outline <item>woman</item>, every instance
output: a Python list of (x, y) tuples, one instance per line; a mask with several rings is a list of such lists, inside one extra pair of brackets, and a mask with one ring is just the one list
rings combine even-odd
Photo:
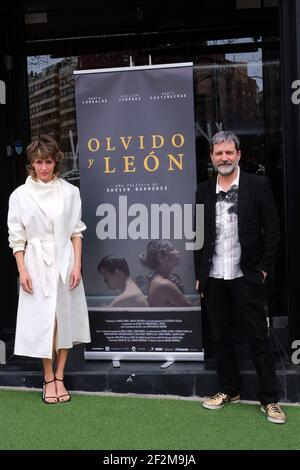
[(164, 240), (155, 240), (148, 243), (147, 248), (147, 253), (139, 255), (139, 258), (143, 265), (151, 269), (153, 272), (149, 288), (148, 297), (149, 307), (183, 307), (192, 305), (185, 297), (182, 292), (183, 288), (180, 278), (176, 277), (177, 280), (173, 283), (171, 271), (177, 266), (181, 264), (180, 252), (176, 250), (170, 241)]
[[(27, 147), (27, 156), (29, 161), (27, 181), (10, 195), (8, 216), (9, 244), (14, 253), (19, 273), (20, 289), (14, 354), (41, 358), (44, 370), (44, 379), (42, 399), (47, 404), (71, 401), (71, 396), (64, 386), (64, 370), (69, 350), (74, 344), (90, 342), (90, 334), (87, 307), (81, 275), (82, 232), (87, 228), (81, 220), (81, 203), (79, 189), (58, 177), (58, 165), (62, 155), (57, 143), (51, 136), (42, 135)], [(56, 371), (54, 375), (53, 362), (56, 352)]]

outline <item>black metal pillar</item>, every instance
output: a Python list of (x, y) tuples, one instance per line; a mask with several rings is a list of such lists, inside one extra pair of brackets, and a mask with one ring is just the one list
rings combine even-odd
[(285, 170), (285, 200), (286, 222), (285, 228), (287, 251), (286, 255), (287, 271), (287, 299), (289, 322), (290, 344), (296, 339), (300, 339), (300, 284), (299, 280), (300, 266), (300, 154), (300, 104), (297, 104), (292, 85), (295, 80), (300, 80), (300, 0), (280, 0), (281, 67), (282, 81), (283, 139), (283, 146)]
[[(28, 140), (28, 108), (27, 95), (25, 41), (24, 14), (22, 7), (0, 6), (0, 76), (2, 92), (5, 88), (5, 96), (2, 96), (0, 107), (0, 159), (1, 163), (0, 196), (0, 268), (2, 273), (1, 292), (0, 339), (6, 339), (6, 332), (13, 330), (15, 324), (17, 301), (17, 273), (15, 263), (11, 250), (8, 246), (7, 217), (8, 199), (11, 192), (24, 180), (25, 168), (25, 147)], [(16, 151), (16, 140), (24, 142), (24, 148), (20, 155)]]

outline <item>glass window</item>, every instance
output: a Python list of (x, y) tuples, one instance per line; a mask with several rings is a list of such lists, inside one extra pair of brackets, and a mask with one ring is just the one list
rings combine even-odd
[[(60, 174), (73, 184), (79, 185), (77, 137), (73, 71), (79, 69), (104, 68), (128, 66), (132, 63), (136, 65), (155, 64), (193, 61), (194, 65), (195, 128), (196, 140), (197, 175), (198, 183), (213, 175), (213, 168), (210, 161), (209, 143), (213, 134), (219, 130), (232, 130), (240, 137), (242, 153), (241, 165), (246, 171), (270, 177), (276, 202), (280, 217), (283, 237), (274, 280), (271, 284), (270, 307), (273, 315), (283, 315), (286, 284), (284, 256), (285, 250), (284, 229), (282, 133), (281, 126), (280, 95), (279, 41), (277, 37), (245, 37), (241, 38), (202, 41), (198, 44), (162, 43), (158, 46), (149, 44), (147, 49), (140, 48), (133, 51), (123, 51), (99, 54), (87, 54), (53, 59), (45, 55), (28, 57), (28, 77), (31, 138), (43, 133), (51, 134), (59, 141), (65, 156)], [(152, 49), (152, 58), (148, 55)]]

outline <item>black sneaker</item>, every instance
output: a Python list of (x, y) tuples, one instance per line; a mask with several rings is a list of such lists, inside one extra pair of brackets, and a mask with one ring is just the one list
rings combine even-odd
[(272, 404), (263, 405), (262, 404), (260, 408), (262, 412), (266, 414), (267, 419), (271, 422), (277, 424), (284, 424), (286, 421), (286, 416), (283, 412), (280, 407), (277, 403), (270, 403)]
[(228, 404), (232, 403), (236, 403), (240, 401), (240, 395), (236, 395), (235, 397), (230, 397), (229, 395), (219, 392), (213, 396), (203, 402), (202, 406), (207, 409), (219, 409)]

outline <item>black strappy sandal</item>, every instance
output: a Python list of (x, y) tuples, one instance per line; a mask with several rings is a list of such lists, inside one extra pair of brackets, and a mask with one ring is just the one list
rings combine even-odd
[[(62, 395), (58, 396), (58, 401), (61, 403), (66, 403), (71, 401), (71, 395), (67, 390), (67, 393)], [(62, 379), (60, 379), (56, 377), (55, 378), (54, 380), (62, 382), (64, 382), (64, 380)], [(64, 396), (70, 397), (66, 400), (59, 400), (63, 397), (66, 397)]]
[[(59, 400), (58, 401), (58, 397), (46, 396), (46, 385), (51, 383), (55, 382), (55, 377), (53, 380), (49, 381), (44, 380), (43, 385), (42, 397), (42, 401), (46, 404), (57, 404)], [(56, 399), (56, 401), (45, 401), (49, 399)]]

